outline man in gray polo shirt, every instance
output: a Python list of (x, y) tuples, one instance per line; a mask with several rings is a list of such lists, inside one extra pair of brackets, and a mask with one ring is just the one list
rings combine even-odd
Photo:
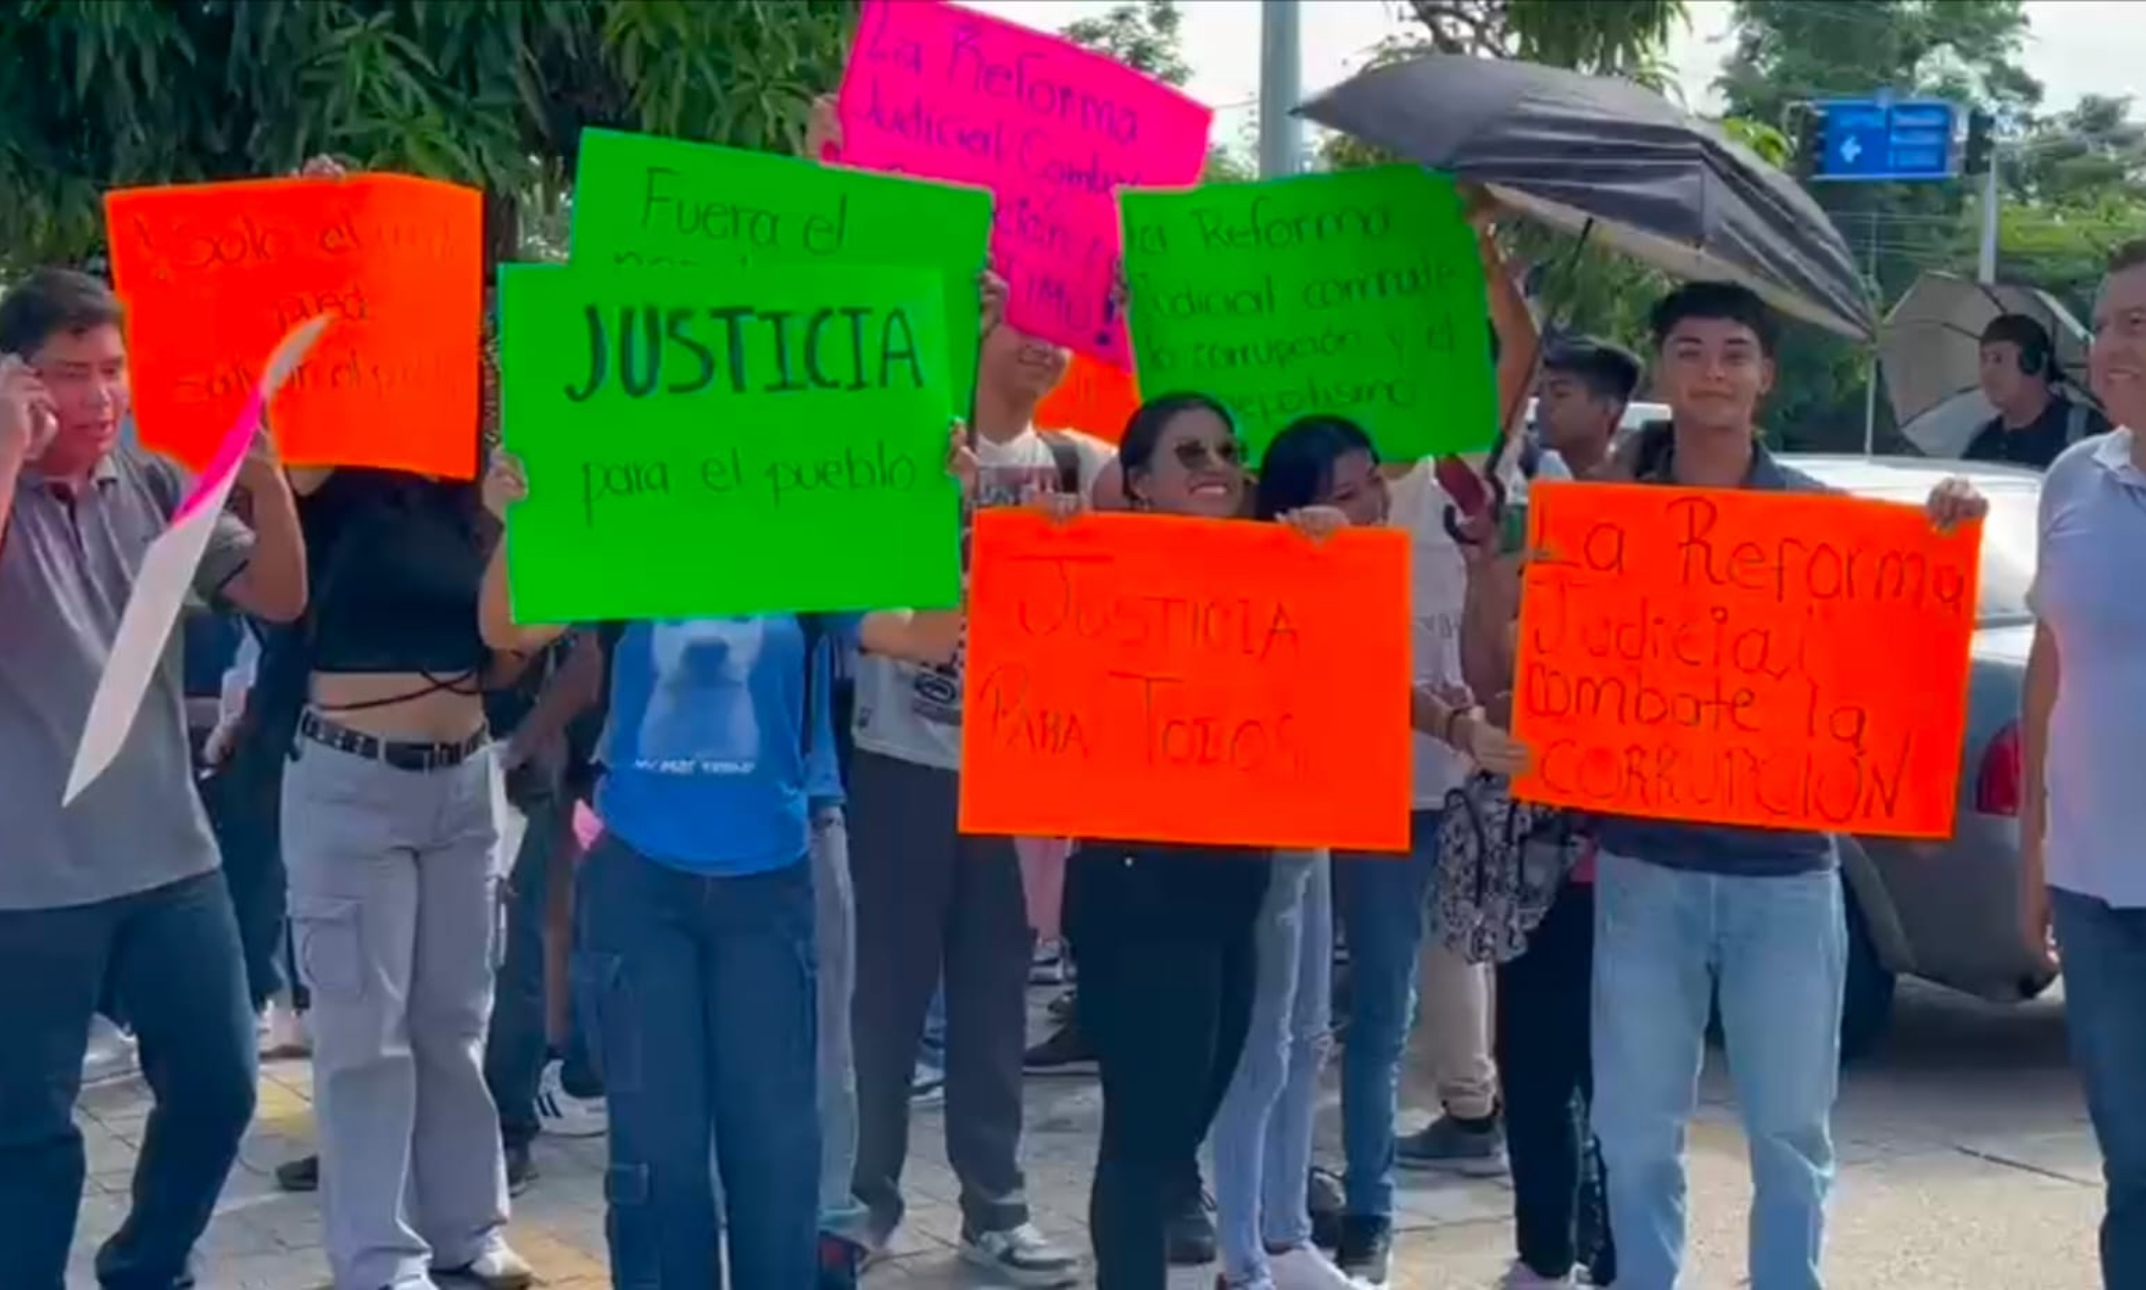
[(2108, 1199), (2101, 1235), (2102, 1278), (2109, 1290), (2146, 1286), (2146, 976), (2146, 796), (2140, 793), (2139, 768), (2146, 763), (2146, 598), (2138, 593), (2146, 535), (2146, 239), (2118, 251), (2097, 300), (2089, 368), (2093, 391), (2119, 429), (2066, 449), (2050, 467), (2040, 499), (2040, 555), (2031, 602), (2038, 618), (2022, 705), (2027, 797), (2021, 821), (2023, 906), (2031, 946), (2046, 951), (2052, 919), (2062, 958), (2071, 1044), (2105, 1162)]
[[(1681, 1149), (1696, 1094), (1710, 1003), (1718, 997), (1736, 1098), (1749, 1142), (1754, 1188), (1749, 1257), (1752, 1290), (1818, 1290), (1825, 1203), (1834, 1171), (1829, 1120), (1837, 1086), (1838, 1038), (1847, 949), (1844, 907), (1833, 840), (1826, 834), (1607, 816), (1599, 818), (1592, 1026), (1595, 1130), (1602, 1147), (1620, 1288), (1675, 1290), (1682, 1266), (1686, 1192)], [(1624, 464), (1639, 482), (1689, 487), (1816, 491), (1821, 485), (1777, 461), (1759, 441), (1756, 413), (1773, 380), (1774, 324), (1764, 303), (1740, 285), (1695, 282), (1669, 294), (1654, 310), (1655, 381), (1674, 418), (1668, 433), (1642, 437)], [(1927, 509), (1940, 528), (1982, 514), (1987, 503), (1961, 480), (1948, 478), (1933, 491)]]
[[(0, 1285), (10, 1290), (62, 1290), (85, 1171), (84, 1144), (71, 1119), (92, 1015), (105, 1007), (133, 1026), (156, 1104), (145, 1129), (129, 1219), (98, 1253), (95, 1270), (106, 1290), (167, 1290), (190, 1285), (190, 1251), (207, 1224), (254, 1106), (255, 1040), (235, 921), (192, 777), (177, 632), (118, 758), (71, 807), (60, 806), (68, 771), (142, 557), (187, 491), (178, 469), (120, 440), (130, 398), (120, 303), (101, 282), (66, 270), (39, 270), (0, 298), (0, 815), (8, 830), (0, 846)], [(297, 617), (306, 595), (302, 540), (288, 486), (264, 440), (242, 469), (240, 485), (251, 495), (257, 533), (220, 517), (196, 581), (203, 598), (277, 621)]]

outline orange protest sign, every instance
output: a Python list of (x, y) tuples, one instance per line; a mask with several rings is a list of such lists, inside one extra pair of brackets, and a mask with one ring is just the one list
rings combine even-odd
[(977, 516), (969, 609), (959, 826), (966, 832), (1243, 846), (1407, 850), (1410, 808), (1408, 539), (1398, 530), (1350, 531), (1318, 544), (1282, 525), (1119, 514), (1091, 515), (1061, 526), (1025, 510), (994, 510)]
[(1076, 430), (1113, 445), (1121, 439), (1128, 421), (1140, 402), (1134, 374), (1092, 357), (1075, 352), (1059, 385), (1039, 403), (1033, 421), (1041, 429)]
[(1914, 507), (1835, 495), (1558, 483), (1531, 490), (1531, 560), (1525, 576), (1514, 706), (1514, 733), (1535, 750), (1535, 769), (1514, 786), (1527, 799), (1609, 813), (1707, 823), (1921, 838), (1949, 837), (1953, 827), (1978, 581), (1979, 523), (1941, 536)]
[(375, 466), (468, 479), (476, 474), (482, 293), (480, 193), (471, 189), (403, 176), (369, 174), (344, 181), (273, 180), (125, 190), (108, 193), (105, 205), (115, 287), (127, 306), (135, 419), (143, 443), (198, 470), (208, 462), (218, 435), (238, 414), (260, 375), (252, 365), (298, 323), (325, 313), (335, 322), (277, 395), (269, 418), (284, 457), (290, 464)]

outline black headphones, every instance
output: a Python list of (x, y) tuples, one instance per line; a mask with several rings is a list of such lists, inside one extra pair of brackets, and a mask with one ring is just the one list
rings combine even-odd
[(2045, 341), (2038, 339), (2019, 348), (2018, 367), (2022, 374), (2030, 377), (2043, 375), (2049, 371), (2052, 355), (2050, 347)]

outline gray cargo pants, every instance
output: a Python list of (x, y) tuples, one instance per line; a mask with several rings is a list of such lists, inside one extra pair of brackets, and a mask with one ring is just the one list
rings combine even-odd
[(289, 879), (289, 911), (299, 970), (312, 992), (313, 1065), (326, 1250), (337, 1290), (367, 1290), (428, 1284), (429, 1269), (465, 1267), (502, 1240), (507, 1197), (497, 1113), (483, 1077), (482, 1058), (491, 1001), (497, 919), (492, 751), (485, 749), (456, 766), (422, 772), (402, 770), (301, 737), (283, 783), (282, 834)]

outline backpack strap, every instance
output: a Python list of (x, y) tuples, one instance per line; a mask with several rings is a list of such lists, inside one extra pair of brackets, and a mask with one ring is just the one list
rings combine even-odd
[(2087, 405), (2077, 401), (2071, 401), (2069, 407), (2066, 430), (2065, 443), (2067, 447), (2078, 443), (2086, 437), (2090, 414)]
[(1059, 492), (1077, 496), (1081, 491), (1081, 475), (1082, 461), (1079, 449), (1067, 435), (1056, 431), (1043, 431), (1038, 434), (1050, 453), (1056, 470)]

